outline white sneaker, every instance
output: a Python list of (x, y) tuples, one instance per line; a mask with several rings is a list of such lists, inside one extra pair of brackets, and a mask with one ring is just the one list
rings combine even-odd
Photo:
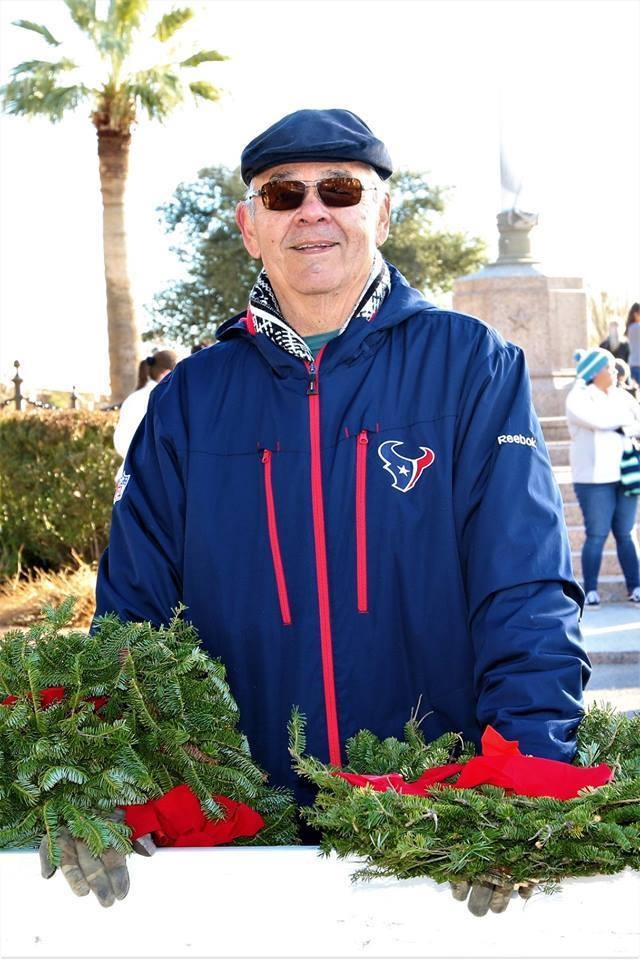
[(640, 604), (640, 585), (632, 591), (628, 598), (630, 602)]
[[(587, 592), (585, 600), (585, 606), (596, 607), (600, 605), (600, 598), (596, 590)], [(640, 602), (640, 595), (637, 601)]]

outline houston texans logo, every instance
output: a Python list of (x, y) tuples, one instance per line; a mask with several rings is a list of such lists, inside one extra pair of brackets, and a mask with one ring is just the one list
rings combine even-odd
[(378, 449), (378, 453), (384, 464), (384, 468), (393, 476), (392, 488), (406, 493), (413, 488), (424, 470), (434, 462), (435, 454), (431, 449), (421, 446), (422, 456), (415, 458), (405, 457), (397, 452), (397, 448), (403, 446), (403, 441), (390, 440), (382, 443)]

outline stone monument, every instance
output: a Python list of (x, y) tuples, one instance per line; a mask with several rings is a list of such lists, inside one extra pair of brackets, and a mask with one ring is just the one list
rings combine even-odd
[(521, 182), (516, 184), (507, 164), (501, 159), (501, 178), (503, 209), (496, 215), (499, 234), (499, 254), (497, 260), (477, 272), (457, 279), (454, 284), (453, 309), (478, 317), (497, 329), (505, 338), (524, 349), (532, 381), (534, 404), (539, 416), (564, 416), (565, 396), (575, 377), (574, 352), (578, 347), (586, 347), (588, 342), (587, 296), (580, 278), (546, 274), (532, 252), (530, 234), (538, 222), (538, 214), (520, 210), (519, 205)]

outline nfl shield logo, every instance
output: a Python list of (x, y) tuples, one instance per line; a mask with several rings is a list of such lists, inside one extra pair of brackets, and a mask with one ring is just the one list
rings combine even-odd
[(115, 490), (113, 503), (115, 504), (117, 502), (121, 499), (123, 495), (131, 475), (123, 473), (117, 483)]

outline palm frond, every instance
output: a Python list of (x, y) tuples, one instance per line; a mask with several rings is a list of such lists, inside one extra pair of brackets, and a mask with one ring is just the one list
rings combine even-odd
[(95, 5), (95, 0), (64, 0), (73, 21), (83, 32), (94, 38), (97, 23)]
[(110, 0), (108, 20), (113, 29), (120, 33), (120, 35), (129, 34), (140, 26), (143, 17), (148, 7), (148, 0)]
[(17, 21), (13, 21), (13, 25), (24, 29), (33, 31), (41, 35), (50, 46), (59, 46), (61, 43), (54, 38), (46, 26), (25, 20), (19, 20)]
[(107, 16), (105, 20), (96, 20), (93, 36), (97, 47), (102, 56), (117, 60), (117, 69), (129, 54), (133, 45), (135, 33), (140, 26), (148, 5), (148, 0), (110, 0)]
[(65, 113), (73, 110), (90, 95), (91, 90), (82, 84), (64, 87), (58, 86), (52, 78), (41, 78), (29, 77), (24, 79), (11, 81), (5, 86), (0, 88), (0, 97), (4, 111), (10, 115), (21, 116), (44, 116), (53, 122), (60, 121)]
[(76, 69), (76, 63), (65, 58), (56, 62), (37, 60), (26, 61), (14, 67), (11, 73), (12, 78), (8, 84), (0, 89), (3, 110), (11, 115), (26, 116), (44, 115), (53, 122), (60, 120), (65, 112), (75, 109), (91, 92), (84, 84), (60, 84), (60, 78), (63, 73)]
[(163, 43), (170, 38), (186, 23), (195, 15), (193, 9), (187, 7), (173, 10), (163, 16), (156, 26), (153, 33), (153, 37)]
[[(200, 50), (180, 63), (156, 65), (122, 80), (123, 68), (149, 5), (149, 0), (110, 0), (106, 16), (100, 18), (96, 13), (96, 0), (64, 0), (72, 20), (94, 43), (101, 58), (111, 64), (109, 83), (99, 92), (81, 83), (62, 83), (62, 74), (78, 68), (74, 61), (64, 58), (56, 62), (36, 59), (23, 62), (12, 69), (9, 83), (0, 88), (0, 107), (9, 114), (28, 116), (42, 115), (55, 122), (90, 96), (98, 97), (92, 118), (95, 125), (129, 128), (135, 118), (136, 108), (142, 108), (151, 119), (163, 120), (186, 96), (187, 86), (180, 75), (180, 68), (194, 68), (204, 63), (222, 61), (228, 58), (215, 50)], [(161, 41), (167, 40), (196, 14), (187, 6), (174, 9), (162, 17), (156, 25), (154, 37)], [(198, 80), (188, 84), (190, 92), (199, 100), (218, 101), (223, 92), (208, 82)], [(15, 25), (39, 34), (50, 45), (57, 46), (58, 42), (44, 25), (21, 19)]]
[(54, 77), (63, 71), (72, 70), (77, 68), (77, 64), (67, 58), (61, 60), (56, 62), (51, 61), (37, 60), (25, 61), (19, 64), (11, 70), (11, 75), (14, 79), (18, 79), (25, 75)]
[(189, 88), (195, 97), (210, 101), (217, 101), (222, 95), (222, 91), (213, 85), (203, 81), (196, 81), (189, 83)]
[(215, 62), (227, 60), (230, 58), (229, 57), (221, 54), (218, 51), (212, 50), (200, 51), (180, 63), (180, 66), (185, 67), (195, 67), (205, 62)]
[(171, 111), (183, 98), (182, 84), (179, 77), (166, 68), (158, 67), (136, 73), (129, 80), (127, 87), (129, 96), (143, 108), (151, 119), (161, 119), (168, 115)]

